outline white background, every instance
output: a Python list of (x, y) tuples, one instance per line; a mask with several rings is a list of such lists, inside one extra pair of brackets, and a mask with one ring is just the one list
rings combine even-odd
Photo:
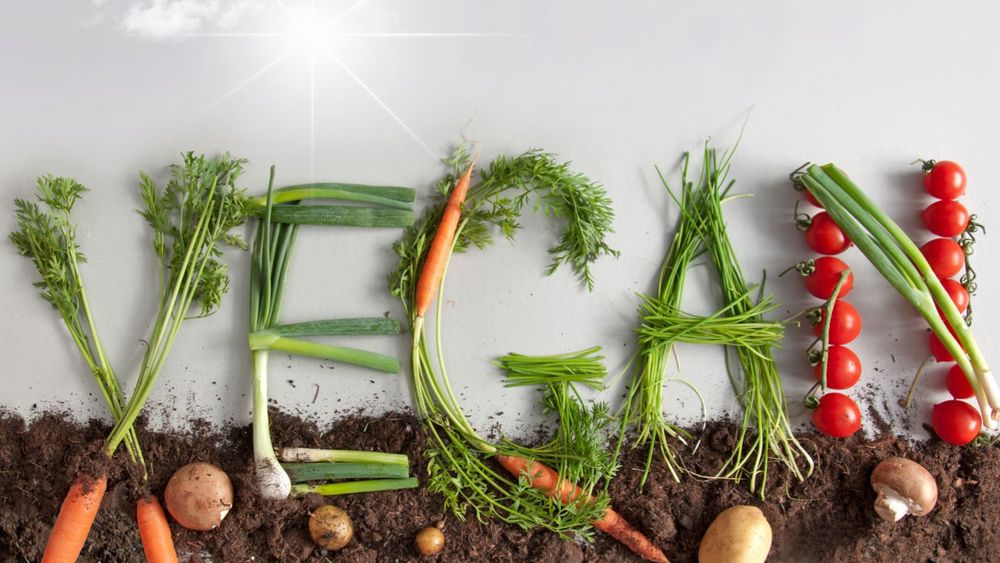
[[(17, 2), (0, 21), (0, 189), (4, 202), (0, 232), (13, 228), (12, 198), (31, 196), (36, 175), (73, 175), (93, 190), (77, 208), (81, 243), (90, 260), (83, 271), (109, 355), (130, 389), (156, 305), (155, 268), (146, 227), (136, 213), (138, 170), (161, 177), (182, 150), (235, 153), (251, 160), (243, 184), (255, 192), (266, 185), (267, 166), (277, 164), (279, 185), (320, 179), (414, 186), (424, 196), (443, 170), (438, 161), (462, 134), (482, 142), (485, 157), (543, 146), (608, 188), (618, 216), (612, 243), (622, 255), (596, 264), (596, 291), (581, 291), (568, 272), (541, 277), (555, 229), (529, 217), (517, 242), (454, 259), (447, 286), (446, 354), (465, 409), (482, 430), (495, 421), (515, 435), (538, 416), (534, 392), (505, 390), (489, 359), (510, 351), (540, 354), (604, 345), (611, 372), (617, 372), (633, 351), (636, 293), (650, 290), (677, 217), (652, 168), (659, 163), (676, 182), (679, 155), (707, 139), (727, 146), (750, 119), (733, 168), (739, 190), (756, 194), (728, 208), (730, 233), (750, 278), (767, 268), (771, 288), (786, 314), (814, 304), (795, 277), (774, 275), (810, 254), (791, 221), (794, 200), (786, 174), (807, 160), (838, 162), (919, 241), (928, 238), (917, 213), (926, 203), (914, 158), (951, 158), (964, 164), (970, 180), (966, 205), (992, 226), (998, 185), (996, 8), (990, 3), (839, 2), (517, 2), (388, 0), (317, 2), (314, 16), (299, 2), (100, 1)], [(65, 408), (81, 416), (104, 416), (95, 387), (54, 311), (33, 293), (33, 267), (7, 244), (0, 248), (2, 378), (1, 405), (28, 415), (36, 409)], [(248, 255), (231, 253), (233, 285), (220, 314), (186, 324), (148, 405), (153, 422), (178, 427), (193, 419), (249, 421), (249, 359), (245, 349)], [(402, 312), (383, 281), (395, 262), (390, 247), (400, 232), (306, 229), (296, 250), (284, 317), (286, 321)], [(916, 408), (907, 415), (896, 403), (926, 352), (924, 325), (854, 249), (843, 256), (857, 272), (852, 301), (864, 316), (865, 330), (855, 347), (866, 369), (854, 396), (918, 437), (933, 402), (944, 398), (941, 368), (930, 370)], [(408, 375), (389, 376), (312, 360), (273, 356), (270, 394), (282, 408), (326, 420), (357, 406), (374, 413), (409, 407)], [(698, 385), (715, 417), (736, 407), (717, 349), (681, 348), (682, 375)], [(995, 296), (997, 246), (988, 236), (975, 255), (982, 288), (975, 298), (980, 342), (989, 358), (998, 352), (989, 322), (999, 305)], [(811, 381), (802, 354), (808, 330), (790, 328), (779, 362), (797, 420), (806, 421), (798, 402)], [(718, 293), (708, 269), (699, 268), (689, 281), (687, 307), (708, 312)], [(697, 420), (699, 403), (685, 387), (673, 383), (664, 390), (670, 418)], [(406, 357), (407, 337), (348, 342)], [(623, 383), (604, 395), (617, 405)]]

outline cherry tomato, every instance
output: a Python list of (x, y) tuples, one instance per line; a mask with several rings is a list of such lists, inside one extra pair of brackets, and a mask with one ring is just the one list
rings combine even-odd
[(932, 426), (939, 437), (944, 441), (950, 444), (959, 446), (967, 444), (977, 437), (981, 429), (982, 420), (980, 414), (976, 408), (969, 404), (960, 400), (953, 399), (939, 403), (932, 408)]
[(824, 395), (820, 398), (818, 407), (813, 411), (812, 422), (820, 432), (829, 436), (840, 438), (851, 436), (861, 427), (861, 413), (855, 402), (848, 396), (840, 393), (832, 392)]
[(942, 285), (957, 308), (960, 313), (964, 313), (969, 305), (970, 297), (968, 292), (964, 286), (954, 279), (947, 278), (940, 280)]
[[(860, 379), (862, 366), (860, 360), (852, 350), (843, 346), (835, 345), (828, 348), (827, 376), (827, 387), (834, 389), (847, 389), (855, 385)], [(814, 375), (818, 382), (822, 377), (822, 364), (817, 364), (814, 369)]]
[(936, 334), (930, 332), (929, 344), (929, 348), (936, 361), (941, 362), (951, 362), (955, 361), (953, 356), (945, 347)]
[(923, 180), (925, 188), (933, 197), (944, 200), (955, 200), (966, 192), (966, 175), (961, 166), (951, 161), (939, 161), (934, 163), (932, 168), (924, 173)]
[(925, 226), (934, 234), (944, 237), (956, 237), (966, 230), (969, 224), (970, 218), (969, 212), (964, 205), (956, 201), (948, 200), (941, 200), (931, 204), (921, 213)]
[[(829, 298), (840, 278), (842, 272), (849, 269), (848, 265), (840, 259), (828, 256), (824, 256), (814, 260), (814, 272), (804, 278), (805, 287), (809, 293), (818, 298), (825, 300)], [(853, 273), (849, 273), (838, 294), (838, 298), (844, 297), (852, 290), (854, 282)]]
[(814, 195), (807, 189), (803, 191), (805, 191), (806, 198), (808, 202), (816, 207), (821, 208), (825, 208)]
[(808, 246), (817, 253), (830, 255), (838, 254), (850, 248), (851, 242), (841, 229), (826, 212), (819, 212), (811, 218), (811, 223), (805, 231), (805, 239)]
[(974, 391), (972, 387), (961, 368), (957, 363), (948, 370), (946, 377), (946, 387), (949, 393), (956, 399), (967, 399), (974, 397)]
[[(829, 344), (842, 345), (850, 343), (862, 332), (862, 320), (861, 316), (854, 306), (845, 301), (838, 299), (834, 306), (830, 324)], [(818, 323), (813, 327), (814, 333), (817, 337), (822, 337), (823, 324), (825, 317), (825, 309)]]
[(940, 278), (949, 278), (959, 273), (965, 266), (965, 254), (963, 249), (956, 241), (946, 238), (937, 238), (926, 243), (920, 248), (921, 252), (927, 260), (935, 274)]

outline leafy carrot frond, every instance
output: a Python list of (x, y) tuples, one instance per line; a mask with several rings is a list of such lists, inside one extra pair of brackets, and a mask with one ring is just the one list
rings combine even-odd
[[(513, 239), (520, 228), (519, 220), (530, 201), (534, 210), (565, 222), (558, 241), (548, 251), (552, 258), (546, 273), (551, 274), (568, 264), (582, 283), (592, 290), (594, 280), (589, 266), (603, 255), (618, 256), (618, 252), (609, 245), (607, 238), (613, 231), (614, 215), (610, 199), (601, 185), (570, 169), (570, 163), (557, 161), (554, 155), (533, 149), (514, 157), (504, 156), (497, 157), (471, 188), (462, 209), (463, 225), (453, 247), (456, 252), (463, 252), (471, 247), (483, 249), (494, 243), (494, 232), (498, 229), (507, 239)], [(421, 259), (441, 217), (444, 206), (444, 198), (471, 161), (468, 145), (462, 143), (445, 162), (450, 171), (436, 184), (437, 201), (426, 209), (420, 220), (406, 232), (395, 248), (400, 260), (398, 269), (390, 276), (390, 291), (397, 296), (412, 294), (408, 284), (417, 284), (412, 267), (419, 267), (414, 258)]]

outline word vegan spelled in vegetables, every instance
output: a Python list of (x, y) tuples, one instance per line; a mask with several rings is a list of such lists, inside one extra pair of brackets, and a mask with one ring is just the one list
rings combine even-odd
[[(550, 273), (567, 262), (587, 287), (593, 284), (589, 264), (603, 254), (617, 254), (605, 241), (614, 215), (604, 189), (537, 149), (514, 157), (499, 157), (473, 182), (473, 159), (463, 145), (447, 163), (453, 170), (438, 185), (438, 191), (445, 200), (433, 204), (394, 247), (401, 260), (389, 279), (390, 291), (401, 299), (413, 328), (412, 367), (414, 400), (428, 436), (428, 490), (444, 495), (446, 506), (463, 519), (469, 510), (480, 520), (492, 517), (526, 528), (541, 527), (562, 534), (589, 534), (592, 525), (604, 530), (647, 560), (666, 561), (664, 553), (614, 511), (594, 504), (592, 496), (543, 463), (492, 443), (478, 434), (463, 413), (446, 371), (441, 337), (443, 284), (449, 261), (455, 252), (474, 246), (483, 249), (493, 242), (491, 227), (496, 226), (511, 240), (517, 232), (519, 218), (530, 196), (547, 216), (566, 221), (557, 246), (550, 248), (551, 260)], [(436, 367), (422, 320), (434, 298), (438, 301), (435, 314)], [(485, 460), (492, 455), (515, 477), (515, 481), (494, 470)]]
[(893, 220), (885, 213), (841, 170), (833, 164), (809, 165), (792, 174), (793, 181), (802, 184), (821, 202), (828, 212), (881, 274), (925, 319), (945, 350), (953, 357), (968, 380), (979, 405), (983, 422), (987, 428), (993, 428), (1000, 415), (1000, 391), (987, 362), (961, 312), (919, 248)]
[[(267, 385), (269, 351), (320, 358), (351, 364), (387, 373), (398, 373), (399, 363), (396, 358), (360, 349), (318, 343), (306, 338), (333, 336), (396, 335), (401, 331), (397, 320), (385, 318), (335, 319), (283, 324), (279, 323), (287, 273), (295, 241), (301, 222), (362, 227), (405, 227), (412, 224), (413, 189), (349, 184), (314, 184), (273, 189), (274, 171), (272, 167), (262, 215), (253, 242), (250, 283), (249, 341), (253, 371), (253, 442), (256, 480), (259, 493), (265, 498), (280, 499), (292, 493), (335, 494), (416, 487), (416, 479), (408, 478), (408, 461), (404, 455), (391, 458), (392, 463), (384, 464), (384, 455), (376, 452), (354, 452), (349, 464), (332, 460), (281, 466), (271, 442), (268, 416)], [(369, 206), (297, 206), (299, 197), (333, 199), (365, 203)], [(389, 478), (324, 485), (291, 484), (334, 478), (377, 478)], [(300, 212), (311, 209), (312, 214), (303, 219)], [(302, 454), (299, 461), (318, 461)]]

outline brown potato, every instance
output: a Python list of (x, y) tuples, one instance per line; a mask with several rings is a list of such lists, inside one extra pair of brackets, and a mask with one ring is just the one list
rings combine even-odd
[(323, 505), (310, 515), (309, 524), (310, 535), (315, 543), (322, 548), (330, 550), (338, 550), (346, 546), (351, 540), (353, 536), (353, 524), (348, 514), (338, 507), (331, 505)]
[(772, 539), (771, 527), (761, 511), (757, 507), (740, 505), (729, 508), (719, 514), (709, 527), (702, 539), (699, 549), (698, 557), (699, 563), (762, 563), (767, 559)]
[(186, 528), (198, 531), (205, 531), (218, 527), (233, 505), (233, 486), (227, 474), (219, 468), (211, 464), (198, 462), (186, 465), (177, 470), (171, 477), (164, 493), (164, 498), (167, 509), (176, 522)]
[(415, 538), (415, 547), (422, 556), (432, 556), (438, 554), (443, 550), (445, 543), (445, 538), (441, 529), (435, 526), (430, 526), (424, 528), (418, 532)]

